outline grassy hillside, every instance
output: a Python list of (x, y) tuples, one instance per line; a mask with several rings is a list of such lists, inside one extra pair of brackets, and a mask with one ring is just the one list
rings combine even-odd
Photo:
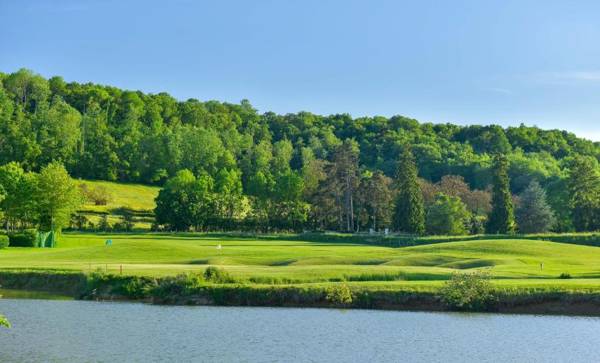
[(155, 199), (160, 189), (159, 187), (143, 185), (103, 181), (91, 181), (83, 180), (79, 182), (85, 185), (90, 189), (99, 188), (106, 188), (109, 194), (109, 202), (105, 205), (96, 205), (89, 200), (81, 209), (81, 213), (87, 217), (92, 223), (97, 224), (102, 214), (108, 214), (109, 223), (113, 224), (119, 222), (124, 211), (126, 210), (134, 214), (135, 228), (142, 229), (149, 229), (153, 220), (153, 210), (155, 207)]
[[(398, 248), (353, 244), (302, 241), (281, 239), (263, 240), (214, 235), (174, 234), (122, 234), (112, 235), (90, 234), (64, 234), (57, 249), (10, 248), (0, 252), (0, 269), (62, 269), (92, 271), (98, 268), (115, 272), (122, 266), (124, 274), (158, 276), (190, 271), (202, 272), (207, 265), (220, 265), (239, 280), (251, 283), (320, 283), (346, 280), (359, 285), (370, 284), (380, 286), (410, 286), (422, 288), (432, 288), (438, 286), (454, 272), (483, 268), (490, 270), (497, 283), (503, 286), (533, 287), (600, 288), (600, 248), (534, 240), (486, 240), (442, 243), (412, 247)], [(574, 279), (558, 279), (560, 273), (569, 273)], [(111, 246), (104, 245), (107, 238), (113, 241)]]

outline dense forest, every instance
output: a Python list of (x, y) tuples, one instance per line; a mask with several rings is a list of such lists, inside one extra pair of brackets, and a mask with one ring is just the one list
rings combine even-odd
[[(323, 115), (301, 112), (282, 115), (271, 112), (259, 114), (246, 99), (237, 104), (191, 99), (180, 101), (165, 93), (151, 94), (89, 83), (66, 82), (60, 77), (46, 78), (23, 69), (11, 74), (0, 73), (0, 165), (17, 162), (22, 171), (36, 173), (53, 162), (62, 163), (72, 177), (159, 185), (164, 187), (157, 199), (157, 228), (210, 230), (215, 229), (265, 229), (298, 230), (307, 229), (351, 231), (391, 229), (417, 233), (453, 234), (491, 232), (596, 230), (600, 225), (599, 159), (600, 144), (579, 138), (570, 132), (525, 126), (511, 127), (422, 123), (402, 116), (353, 118), (347, 114)], [(405, 223), (408, 215), (421, 226), (414, 230)], [(536, 223), (541, 215), (548, 222), (541, 226)], [(503, 210), (497, 209), (503, 203), (508, 206)]]

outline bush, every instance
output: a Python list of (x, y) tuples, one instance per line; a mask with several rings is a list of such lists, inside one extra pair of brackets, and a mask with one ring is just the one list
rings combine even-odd
[(336, 284), (327, 288), (326, 295), (326, 300), (331, 303), (338, 306), (346, 306), (351, 304), (353, 300), (352, 292), (351, 291), (347, 284), (343, 283), (341, 284)]
[(453, 274), (451, 279), (447, 281), (441, 291), (441, 300), (451, 309), (465, 311), (482, 311), (489, 310), (493, 305), (496, 299), (494, 293), (489, 274), (482, 271), (478, 271), (473, 273), (457, 273)]
[(15, 247), (37, 247), (37, 234), (38, 236), (37, 230), (29, 229), (30, 230), (25, 230), (21, 232), (9, 234), (9, 242), (10, 246)]
[(113, 200), (113, 196), (110, 192), (105, 186), (101, 185), (94, 187), (90, 187), (86, 184), (80, 184), (80, 189), (87, 202), (88, 201), (98, 206), (105, 206)]
[(474, 235), (484, 234), (485, 232), (485, 225), (487, 221), (487, 217), (485, 216), (476, 215), (474, 214), (471, 219), (470, 224), (470, 233)]
[(568, 273), (564, 272), (559, 275), (560, 280), (561, 279), (570, 279), (573, 277)]
[(100, 219), (99, 223), (98, 224), (98, 229), (103, 232), (107, 232), (112, 230), (112, 226), (110, 224), (108, 220), (108, 216), (107, 214), (103, 214)]
[(212, 266), (208, 266), (204, 272), (203, 276), (205, 280), (210, 282), (217, 283), (232, 283), (236, 281), (230, 276), (228, 272), (222, 269)]
[(10, 328), (11, 326), (9, 321), (4, 316), (0, 314), (0, 326), (7, 328)]
[(5, 235), (0, 235), (0, 249), (1, 249), (5, 248), (9, 246), (9, 237)]
[(77, 230), (81, 231), (85, 230), (88, 224), (89, 224), (89, 220), (85, 215), (78, 213), (74, 215), (73, 215), (71, 219), (71, 228)]
[(117, 230), (129, 232), (133, 230), (134, 224), (133, 215), (130, 210), (126, 209), (121, 217), (121, 221), (117, 223), (114, 225), (114, 229)]

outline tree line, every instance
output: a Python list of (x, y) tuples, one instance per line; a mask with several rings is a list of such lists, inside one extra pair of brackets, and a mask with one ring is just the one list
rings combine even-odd
[[(360, 171), (356, 149), (353, 141), (347, 141), (335, 151), (332, 163), (320, 164), (318, 175), (311, 190), (301, 189), (303, 176), (297, 176), (297, 184), (282, 176), (275, 178), (283, 185), (265, 191), (261, 194), (245, 194), (241, 184), (225, 177), (214, 180), (208, 175), (197, 177), (189, 170), (179, 171), (175, 177), (169, 179), (159, 193), (155, 211), (157, 224), (172, 230), (236, 230), (245, 229), (254, 231), (293, 230), (334, 230), (348, 232), (387, 230), (412, 234), (451, 235), (480, 234), (541, 233), (556, 230), (556, 217), (547, 200), (546, 192), (536, 180), (532, 181), (520, 195), (510, 193), (507, 158), (499, 153), (494, 157), (492, 186), (485, 190), (472, 190), (461, 176), (447, 175), (435, 184), (418, 177), (418, 168), (410, 147), (406, 146), (398, 159), (395, 178), (390, 178), (379, 172)], [(589, 176), (598, 172), (592, 168), (585, 167), (568, 178), (570, 199), (569, 204), (577, 208), (588, 198), (579, 195), (581, 172)], [(600, 213), (597, 205), (585, 210), (591, 214)], [(589, 225), (576, 230), (596, 230), (597, 226)], [(577, 159), (576, 164), (583, 167), (587, 159)], [(290, 170), (282, 170), (283, 175), (289, 175)]]
[[(598, 179), (600, 145), (563, 131), (540, 129), (536, 127), (465, 126), (423, 123), (402, 116), (353, 118), (346, 114), (324, 116), (303, 112), (281, 115), (270, 112), (260, 114), (245, 100), (237, 104), (192, 99), (179, 101), (165, 93), (148, 94), (89, 83), (66, 82), (60, 77), (45, 78), (26, 69), (7, 74), (0, 73), (0, 165), (16, 161), (24, 174), (39, 173), (50, 163), (61, 163), (73, 177), (161, 185), (163, 189), (157, 201), (157, 228), (206, 230), (214, 229), (293, 230), (307, 229), (353, 231), (389, 229), (414, 233), (470, 233), (535, 230), (536, 212), (552, 223), (541, 229), (557, 231), (595, 230), (600, 227), (600, 195)], [(21, 215), (29, 223), (41, 223), (36, 218)]]

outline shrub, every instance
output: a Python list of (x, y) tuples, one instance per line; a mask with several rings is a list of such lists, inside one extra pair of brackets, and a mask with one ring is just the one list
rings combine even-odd
[(493, 305), (496, 299), (494, 293), (489, 274), (482, 271), (478, 271), (473, 273), (457, 273), (453, 274), (451, 279), (447, 281), (441, 290), (441, 299), (448, 307), (455, 310), (470, 311), (480, 311), (489, 310)]
[(4, 316), (0, 314), (0, 326), (4, 327), (9, 328), (11, 327), (10, 322)]
[(9, 246), (9, 237), (5, 235), (0, 235), (0, 249), (1, 249), (5, 248)]
[[(121, 217), (121, 221), (119, 224), (119, 229), (123, 230), (128, 232), (133, 230), (134, 224), (133, 215), (129, 209), (125, 209)], [(116, 225), (114, 229), (117, 229)]]
[(471, 234), (477, 235), (486, 233), (485, 232), (485, 225), (488, 217), (484, 216), (477, 215), (473, 214), (471, 219), (470, 222), (470, 230)]
[(560, 280), (561, 279), (570, 279), (573, 277), (568, 273), (564, 272), (559, 275)]
[(208, 266), (204, 272), (203, 276), (205, 280), (210, 282), (217, 283), (231, 283), (236, 281), (230, 276), (228, 272), (222, 269), (212, 266)]
[(90, 187), (86, 184), (81, 184), (80, 189), (86, 200), (87, 201), (92, 203), (98, 206), (104, 206), (113, 200), (113, 197), (109, 190), (104, 186), (100, 185), (95, 187)]
[(346, 306), (351, 304), (353, 300), (352, 292), (351, 291), (347, 284), (344, 283), (340, 284), (336, 284), (331, 286), (327, 288), (326, 295), (326, 300), (331, 303), (338, 306)]
[(15, 247), (37, 247), (37, 230), (29, 229), (30, 230), (25, 230), (21, 232), (13, 233), (9, 234), (9, 242), (10, 246)]
[(107, 214), (103, 214), (100, 219), (100, 220), (98, 224), (98, 229), (103, 232), (107, 232), (112, 230), (112, 228), (108, 220), (108, 216)]
[(81, 231), (86, 229), (86, 227), (89, 223), (89, 222), (88, 218), (84, 215), (79, 213), (72, 215), (71, 222), (71, 228), (74, 229)]

